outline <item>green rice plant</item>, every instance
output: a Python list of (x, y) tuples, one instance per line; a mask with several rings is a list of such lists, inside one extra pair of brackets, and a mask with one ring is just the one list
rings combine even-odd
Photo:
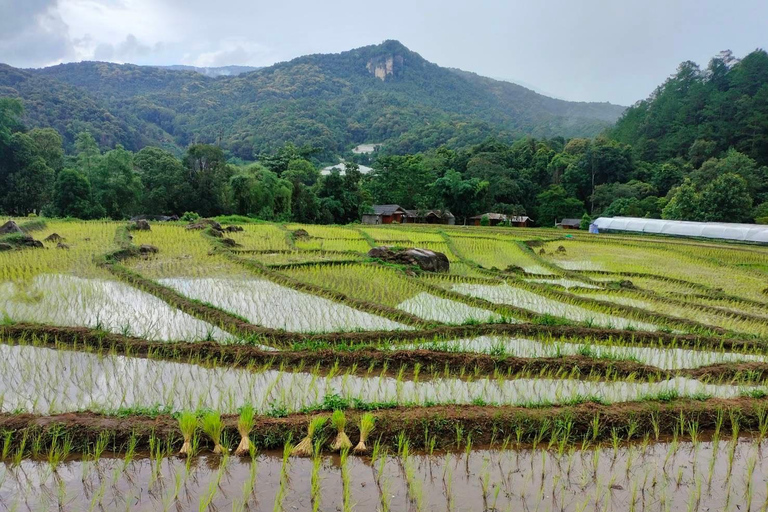
[(360, 435), (359, 443), (354, 447), (354, 453), (358, 454), (367, 452), (366, 442), (375, 425), (375, 417), (370, 413), (365, 413), (361, 416), (359, 425)]
[(235, 451), (235, 455), (242, 456), (251, 454), (251, 447), (252, 445), (249, 438), (249, 434), (254, 424), (255, 410), (251, 404), (246, 404), (241, 409), (237, 427), (241, 438), (239, 445)]
[(292, 456), (309, 457), (313, 452), (313, 443), (314, 437), (318, 430), (322, 428), (327, 421), (327, 417), (321, 416), (317, 416), (312, 418), (309, 423), (307, 436), (300, 441), (295, 447), (293, 447), (290, 453)]
[(348, 450), (352, 448), (352, 444), (347, 435), (344, 431), (346, 423), (346, 418), (344, 412), (341, 410), (336, 410), (332, 413), (331, 422), (337, 431), (337, 435), (331, 446), (332, 450), (337, 451)]
[(191, 442), (198, 425), (198, 420), (196, 414), (190, 411), (182, 411), (178, 417), (179, 428), (180, 428), (184, 441), (182, 447), (179, 452), (179, 456), (189, 456), (193, 455)]
[(216, 411), (210, 411), (204, 413), (200, 419), (200, 427), (203, 432), (210, 437), (214, 444), (213, 454), (226, 454), (227, 450), (221, 443), (221, 438), (223, 430), (223, 424), (220, 413)]

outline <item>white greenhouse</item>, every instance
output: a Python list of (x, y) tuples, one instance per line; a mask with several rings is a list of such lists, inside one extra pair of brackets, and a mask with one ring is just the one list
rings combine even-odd
[(768, 225), (709, 222), (698, 222), (626, 217), (600, 217), (593, 222), (599, 231), (632, 232), (677, 236), (696, 237), (731, 240), (758, 243), (768, 243)]

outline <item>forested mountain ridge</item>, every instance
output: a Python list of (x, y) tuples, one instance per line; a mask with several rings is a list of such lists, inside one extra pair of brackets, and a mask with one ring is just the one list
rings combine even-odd
[(660, 162), (674, 158), (690, 160), (695, 166), (732, 148), (753, 158), (759, 164), (768, 166), (768, 53), (757, 49), (740, 60), (727, 51), (712, 59), (706, 69), (701, 69), (696, 63), (689, 61), (683, 62), (674, 74), (658, 87), (649, 98), (638, 102), (626, 111), (610, 132), (611, 138), (633, 146), (636, 158), (649, 162)]
[(67, 126), (103, 125), (110, 136), (98, 142), (105, 149), (117, 143), (135, 151), (146, 145), (157, 145), (180, 152), (192, 142), (219, 143), (233, 155), (248, 160), (263, 152), (273, 151), (288, 142), (321, 148), (330, 155), (342, 153), (354, 144), (371, 141), (388, 143), (392, 153), (418, 152), (443, 144), (458, 147), (479, 142), (492, 135), (506, 141), (526, 134), (541, 137), (593, 136), (612, 124), (625, 108), (605, 103), (575, 103), (546, 97), (520, 86), (438, 66), (427, 61), (395, 40), (336, 54), (309, 55), (240, 75), (211, 78), (196, 72), (153, 67), (92, 62), (59, 65), (38, 70), (17, 70), (4, 66), (0, 71), (0, 94), (19, 97), (25, 102), (25, 123), (30, 126), (53, 126), (63, 133), (66, 147), (71, 148), (77, 131)]

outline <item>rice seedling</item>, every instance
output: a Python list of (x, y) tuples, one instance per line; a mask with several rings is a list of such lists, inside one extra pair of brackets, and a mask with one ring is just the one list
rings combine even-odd
[(308, 457), (313, 454), (314, 442), (314, 438), (318, 430), (322, 429), (328, 418), (324, 416), (316, 416), (309, 421), (307, 436), (302, 439), (295, 447), (293, 447), (290, 453), (293, 456)]
[(375, 417), (370, 413), (365, 413), (361, 415), (359, 428), (360, 434), (360, 438), (359, 442), (354, 449), (354, 453), (358, 454), (367, 452), (366, 442), (375, 425)]
[(352, 444), (344, 430), (346, 425), (346, 416), (342, 410), (335, 410), (331, 417), (331, 423), (337, 431), (337, 434), (331, 446), (332, 450), (337, 451), (347, 451), (352, 448)]
[(222, 455), (226, 454), (228, 450), (221, 444), (221, 439), (223, 428), (223, 424), (220, 413), (216, 411), (204, 412), (200, 419), (200, 429), (213, 441), (214, 445), (213, 453)]
[(189, 456), (195, 454), (192, 450), (192, 439), (198, 426), (198, 419), (196, 413), (189, 411), (181, 411), (178, 417), (179, 428), (180, 428), (183, 438), (183, 444), (179, 452), (179, 456)]
[(253, 427), (255, 411), (251, 404), (246, 404), (241, 409), (237, 425), (238, 431), (241, 437), (240, 443), (235, 451), (235, 455), (242, 456), (247, 455), (251, 455), (252, 447), (249, 436), (250, 431)]

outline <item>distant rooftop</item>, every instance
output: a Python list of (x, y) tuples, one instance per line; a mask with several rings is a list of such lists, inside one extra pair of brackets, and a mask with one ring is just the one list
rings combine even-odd
[(373, 205), (372, 208), (375, 215), (391, 215), (399, 210), (402, 214), (403, 213), (407, 212), (398, 205), (394, 204), (389, 204), (387, 205)]

